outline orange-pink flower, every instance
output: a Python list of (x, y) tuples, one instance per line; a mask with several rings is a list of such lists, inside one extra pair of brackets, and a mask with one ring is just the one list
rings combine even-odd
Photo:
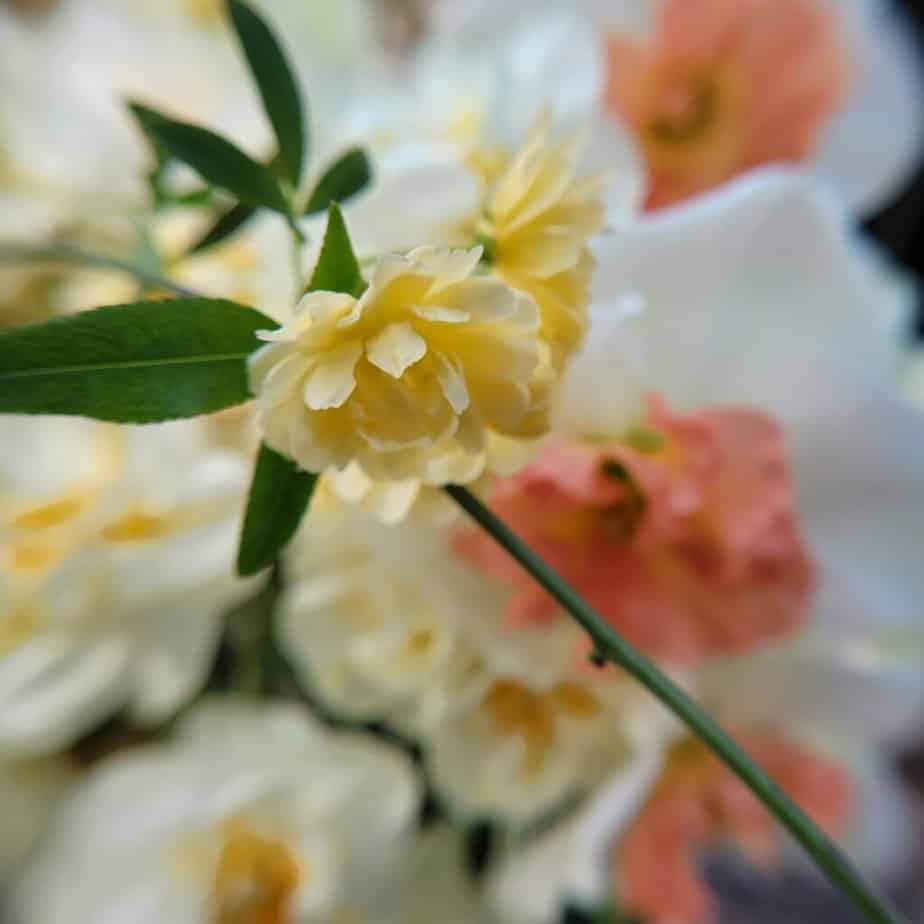
[(658, 208), (707, 190), (756, 165), (772, 162), (801, 162), (812, 154), (824, 122), (845, 98), (849, 58), (835, 16), (817, 0), (665, 0), (649, 44), (642, 44), (617, 34), (607, 38), (609, 69), (606, 104), (635, 130), (649, 170), (648, 208)]
[[(687, 742), (675, 749), (657, 786), (614, 853), (614, 884), (620, 906), (642, 914), (652, 924), (711, 924), (716, 918), (716, 901), (699, 875), (696, 852), (730, 843), (761, 867), (773, 866), (780, 847), (772, 817), (754, 795), (699, 743)], [(778, 735), (754, 733), (736, 736), (752, 757), (821, 827), (836, 835), (843, 827), (849, 813), (852, 795), (849, 777), (841, 767)]]
[[(490, 507), (564, 576), (626, 638), (649, 653), (681, 666), (694, 663), (711, 654), (745, 651), (797, 628), (807, 618), (816, 571), (800, 535), (782, 431), (766, 414), (746, 408), (721, 407), (690, 414), (673, 413), (659, 397), (650, 397), (643, 423), (614, 442), (550, 442), (536, 461), (497, 486)], [(456, 536), (456, 549), (463, 557), (513, 585), (505, 618), (513, 625), (529, 625), (558, 617), (556, 603), (480, 531), (464, 530)]]

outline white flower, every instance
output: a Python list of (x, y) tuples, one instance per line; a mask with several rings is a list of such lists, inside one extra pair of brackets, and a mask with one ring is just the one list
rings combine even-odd
[(608, 672), (580, 672), (576, 651), (582, 632), (568, 622), (534, 632), (504, 630), (500, 625), (504, 590), (465, 567), (450, 553), (448, 534), (416, 522), (386, 528), (356, 510), (322, 497), (289, 555), (287, 572), (292, 583), (282, 606), (280, 634), (283, 647), (304, 681), (334, 713), (360, 721), (380, 720), (419, 741), (432, 782), (452, 813), (465, 817), (495, 816), (516, 823), (533, 820), (572, 797), (586, 793), (617, 769), (633, 762), (639, 749), (664, 737), (663, 722), (653, 720), (651, 702), (629, 683)]
[(60, 924), (107, 918), (127, 924), (276, 920), (329, 921), (386, 910), (398, 897), (383, 889), (402, 854), (402, 843), (417, 811), (418, 794), (408, 758), (362, 736), (327, 732), (296, 706), (266, 704), (257, 706), (217, 702), (197, 709), (172, 743), (150, 746), (99, 766), (65, 803), (13, 896), (10, 922)]
[(574, 648), (582, 634), (567, 622), (554, 630), (541, 630), (541, 638), (527, 639), (526, 632), (506, 636), (498, 630), (483, 652), (479, 697), (454, 710), (425, 742), (425, 762), (432, 781), (451, 811), (465, 817), (495, 817), (515, 825), (535, 821), (571, 800), (590, 795), (618, 771), (632, 767), (648, 749), (663, 740), (668, 729), (658, 722), (657, 707), (632, 681), (609, 672), (576, 671)]
[(443, 533), (424, 523), (386, 526), (355, 508), (321, 494), (314, 499), (311, 512), (288, 553), (286, 573), (290, 584), (280, 610), (280, 643), (308, 686), (337, 714), (359, 721), (382, 720), (413, 734), (425, 733), (440, 723), (450, 708), (458, 708), (480, 689), (473, 656), (463, 641), (464, 624), (478, 618), (478, 611), (497, 605), (491, 588), (452, 559)]
[(4, 451), (0, 460), (0, 754), (37, 755), (65, 746), (123, 705), (138, 722), (161, 722), (196, 692), (206, 677), (220, 632), (222, 611), (248, 591), (249, 584), (235, 579), (232, 570), (247, 474), (241, 460), (223, 451), (208, 449), (198, 422), (126, 430), (74, 419), (6, 417), (2, 422)]

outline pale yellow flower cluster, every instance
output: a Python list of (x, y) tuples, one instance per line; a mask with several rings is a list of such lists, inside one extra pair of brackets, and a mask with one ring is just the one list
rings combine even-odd
[(317, 291), (304, 297), (292, 322), (264, 338), (272, 343), (253, 356), (249, 369), (267, 443), (312, 472), (328, 471), (347, 494), (367, 495), (393, 519), (401, 518), (423, 484), (469, 483), (485, 471), (488, 444), (505, 437), (532, 438), (546, 433), (552, 398), (567, 361), (581, 343), (586, 329), (592, 265), (588, 241), (603, 226), (602, 178), (578, 176), (579, 138), (553, 143), (548, 113), (538, 117), (521, 148), (484, 177), (483, 209), (468, 225), (485, 247), (451, 251), (422, 247), (405, 256), (385, 256), (372, 271), (370, 285), (362, 296)]
[(600, 175), (578, 176), (578, 160), (582, 150), (582, 139), (577, 135), (555, 143), (550, 139), (551, 117), (546, 111), (536, 120), (525, 141), (498, 178), (489, 195), (485, 216), (478, 230), (491, 241), (492, 270), (513, 288), (528, 293), (540, 307), (540, 338), (548, 346), (550, 363), (559, 370), (583, 340), (588, 318), (589, 282), (594, 263), (587, 242), (604, 227), (605, 211), (602, 195), (604, 180)]
[(489, 432), (518, 436), (524, 421), (535, 414), (530, 384), (540, 361), (537, 308), (533, 300), (492, 277), (475, 275), (483, 254), (481, 248), (453, 251), (423, 246), (405, 256), (386, 256), (373, 269), (368, 288), (359, 298), (343, 293), (316, 291), (304, 296), (292, 321), (276, 331), (260, 334), (269, 343), (250, 359), (251, 385), (258, 398), (264, 437), (271, 446), (309, 471), (341, 470), (356, 462), (372, 479), (393, 480), (416, 478), (432, 484), (469, 481), (479, 473)]

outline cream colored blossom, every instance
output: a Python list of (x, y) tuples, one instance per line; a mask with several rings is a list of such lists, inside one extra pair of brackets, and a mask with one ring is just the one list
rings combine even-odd
[(426, 735), (443, 720), (450, 709), (457, 709), (482, 690), (480, 660), (465, 637), (483, 613), (497, 612), (502, 602), (496, 588), (450, 556), (444, 533), (426, 521), (386, 526), (355, 506), (338, 501), (333, 492), (322, 490), (313, 500), (311, 516), (288, 550), (286, 561), (288, 587), (279, 612), (279, 638), (287, 656), (304, 682), (334, 713), (357, 721), (382, 721), (413, 736)]
[(117, 921), (121, 924), (207, 924), (307, 922), (364, 922), (385, 920), (403, 898), (392, 886), (406, 853), (420, 798), (412, 765), (405, 755), (364, 735), (329, 732), (296, 704), (275, 703), (252, 704), (215, 700), (194, 710), (171, 739), (100, 763), (62, 805), (53, 823), (13, 890), (3, 919), (14, 924), (71, 924), (78, 921)]
[(248, 470), (234, 454), (211, 448), (200, 421), (183, 421), (141, 428), (118, 428), (88, 420), (11, 415), (0, 422), (0, 642), (0, 758), (18, 759), (47, 754), (66, 746), (122, 708), (138, 723), (161, 724), (202, 687), (220, 637), (223, 611), (250, 593), (252, 584), (232, 577)]
[(269, 344), (250, 357), (251, 388), (258, 397), (265, 440), (308, 470), (343, 469), (355, 461), (373, 479), (398, 480), (414, 477), (436, 484), (472, 479), (479, 469), (472, 463), (483, 455), (488, 430), (514, 435), (535, 409), (529, 385), (539, 361), (536, 307), (532, 300), (494, 279), (473, 275), (483, 254), (480, 248), (452, 251), (424, 246), (405, 256), (388, 256), (379, 261), (363, 296), (319, 291), (304, 296), (292, 321), (276, 331), (260, 334)]
[[(589, 285), (593, 264), (587, 241), (604, 226), (603, 177), (578, 175), (578, 160), (583, 146), (577, 135), (555, 143), (550, 139), (551, 119), (548, 111), (537, 118), (518, 152), (512, 157), (487, 196), (486, 215), (478, 230), (490, 239), (493, 271), (511, 286), (532, 296), (540, 310), (540, 337), (548, 347), (551, 365), (558, 369), (582, 341), (587, 322), (587, 312), (590, 299)], [(548, 387), (547, 374), (541, 384)]]
[(279, 641), (302, 682), (335, 714), (351, 721), (379, 721), (417, 741), (432, 784), (449, 811), (465, 819), (495, 816), (516, 824), (528, 822), (588, 792), (670, 731), (651, 700), (614, 671), (583, 670), (574, 653), (582, 631), (568, 620), (539, 630), (509, 631), (501, 625), (505, 588), (470, 569), (451, 553), (447, 532), (419, 523), (387, 527), (325, 493), (318, 500), (310, 521), (288, 552), (286, 572), (291, 583), (280, 607)]

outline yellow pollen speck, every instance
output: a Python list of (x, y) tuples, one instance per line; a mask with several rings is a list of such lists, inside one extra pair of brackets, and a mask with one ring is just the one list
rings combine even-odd
[(261, 836), (239, 823), (231, 824), (219, 857), (211, 894), (211, 924), (285, 924), (289, 920), (288, 909), (289, 900), (299, 885), (304, 873), (282, 842)]
[(139, 542), (161, 537), (168, 531), (169, 525), (165, 517), (148, 514), (142, 511), (132, 511), (103, 529), (101, 534), (110, 542)]
[(33, 530), (44, 529), (58, 526), (79, 514), (84, 505), (84, 499), (71, 497), (57, 500), (44, 505), (28, 509), (21, 512), (13, 519), (12, 524), (15, 528)]

